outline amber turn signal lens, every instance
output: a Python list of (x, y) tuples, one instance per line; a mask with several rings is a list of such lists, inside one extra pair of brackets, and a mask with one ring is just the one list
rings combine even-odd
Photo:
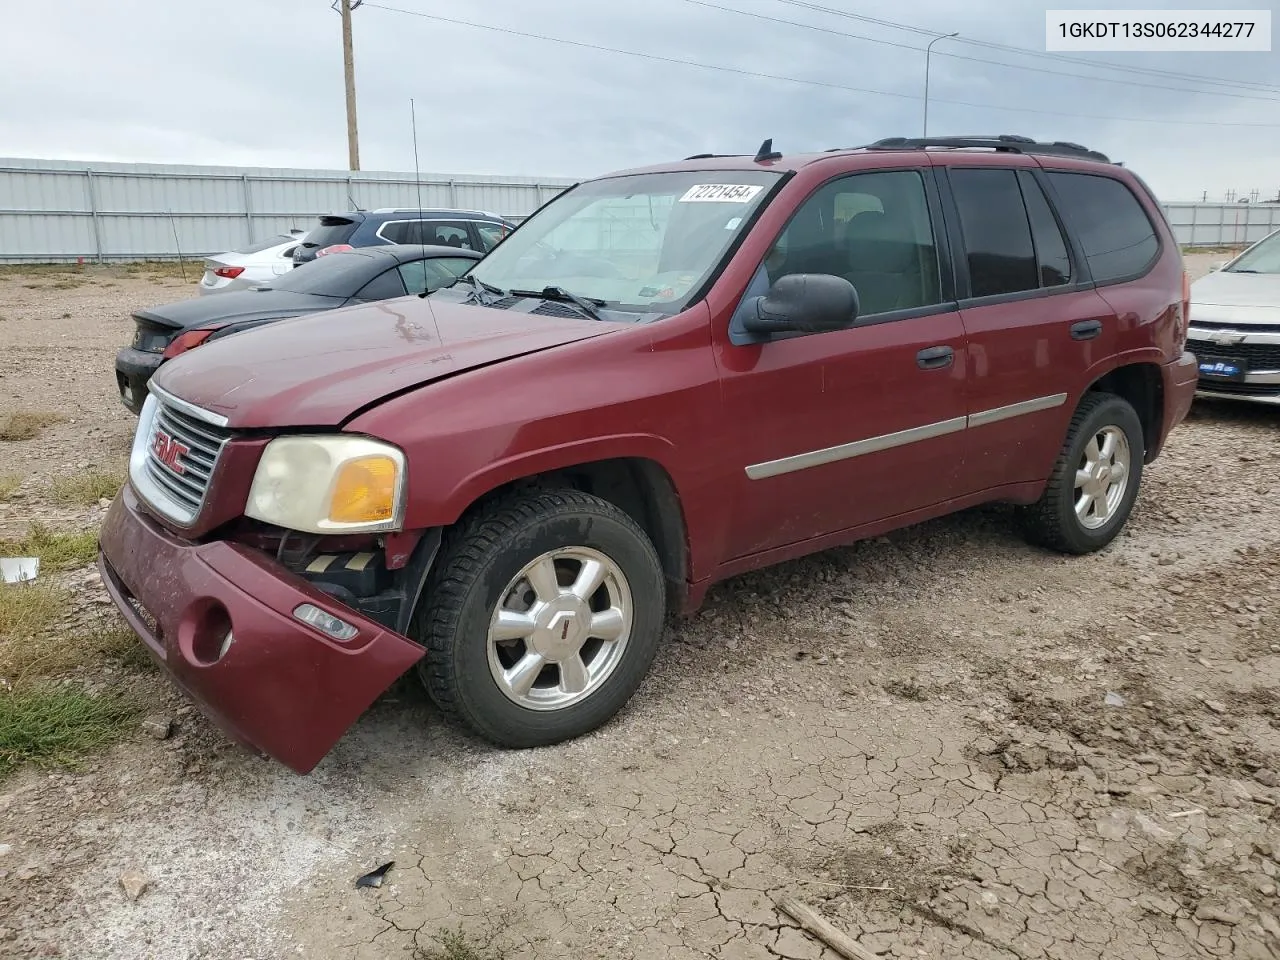
[(330, 503), (329, 520), (335, 523), (368, 523), (388, 520), (394, 516), (397, 481), (397, 464), (391, 457), (374, 455), (349, 461), (341, 467), (334, 484)]

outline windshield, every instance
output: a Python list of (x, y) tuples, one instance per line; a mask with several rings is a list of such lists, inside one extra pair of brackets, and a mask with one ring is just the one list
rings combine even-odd
[(356, 250), (331, 254), (297, 266), (282, 276), (262, 285), (272, 290), (332, 297), (349, 297), (377, 272), (378, 266), (390, 266), (393, 260), (379, 260), (378, 264), (371, 263), (371, 254)]
[(687, 305), (781, 175), (765, 171), (694, 171), (632, 175), (591, 181), (560, 196), (518, 228), (471, 270), (471, 277), (500, 290), (540, 291), (557, 286), (575, 295), (601, 302), (606, 309), (659, 314), (673, 314)]
[(1225, 272), (1248, 272), (1272, 274), (1280, 274), (1280, 230), (1261, 241), (1241, 255), (1237, 261), (1227, 268)]

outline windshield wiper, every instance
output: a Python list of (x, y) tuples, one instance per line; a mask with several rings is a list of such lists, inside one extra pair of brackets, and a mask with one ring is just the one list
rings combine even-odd
[(484, 294), (491, 294), (501, 298), (508, 295), (506, 291), (485, 282), (470, 273), (456, 279), (451, 286), (461, 283), (465, 283), (472, 287), (472, 293), (469, 295), (482, 305), (486, 305), (492, 301), (486, 300)]
[(606, 305), (608, 301), (576, 295), (562, 287), (553, 285), (545, 287), (540, 291), (513, 290), (509, 291), (510, 295), (515, 296), (529, 297), (572, 304), (593, 319), (598, 320), (604, 319), (599, 312), (598, 308)]

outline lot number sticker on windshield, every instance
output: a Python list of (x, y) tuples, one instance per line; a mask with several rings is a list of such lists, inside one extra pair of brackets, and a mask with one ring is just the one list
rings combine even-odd
[(681, 197), (680, 202), (719, 202), (748, 203), (764, 188), (759, 185), (729, 184), (700, 184), (691, 188)]

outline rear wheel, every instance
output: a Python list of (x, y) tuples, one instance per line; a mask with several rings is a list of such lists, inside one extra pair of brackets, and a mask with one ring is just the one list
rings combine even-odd
[(1122, 530), (1134, 506), (1141, 479), (1145, 451), (1142, 425), (1133, 407), (1121, 397), (1105, 393), (1088, 393), (1074, 414), (1062, 449), (1041, 500), (1022, 512), (1028, 539), (1061, 552), (1079, 554), (1095, 551), (1109, 544)]
[(502, 746), (531, 747), (572, 739), (605, 723), (625, 705), (649, 669), (660, 638), (665, 610), (665, 580), (657, 554), (648, 538), (629, 516), (608, 502), (573, 490), (531, 493), (491, 506), (464, 524), (448, 542), (415, 624), (416, 638), (428, 648), (418, 671), (436, 705), (487, 739)]

